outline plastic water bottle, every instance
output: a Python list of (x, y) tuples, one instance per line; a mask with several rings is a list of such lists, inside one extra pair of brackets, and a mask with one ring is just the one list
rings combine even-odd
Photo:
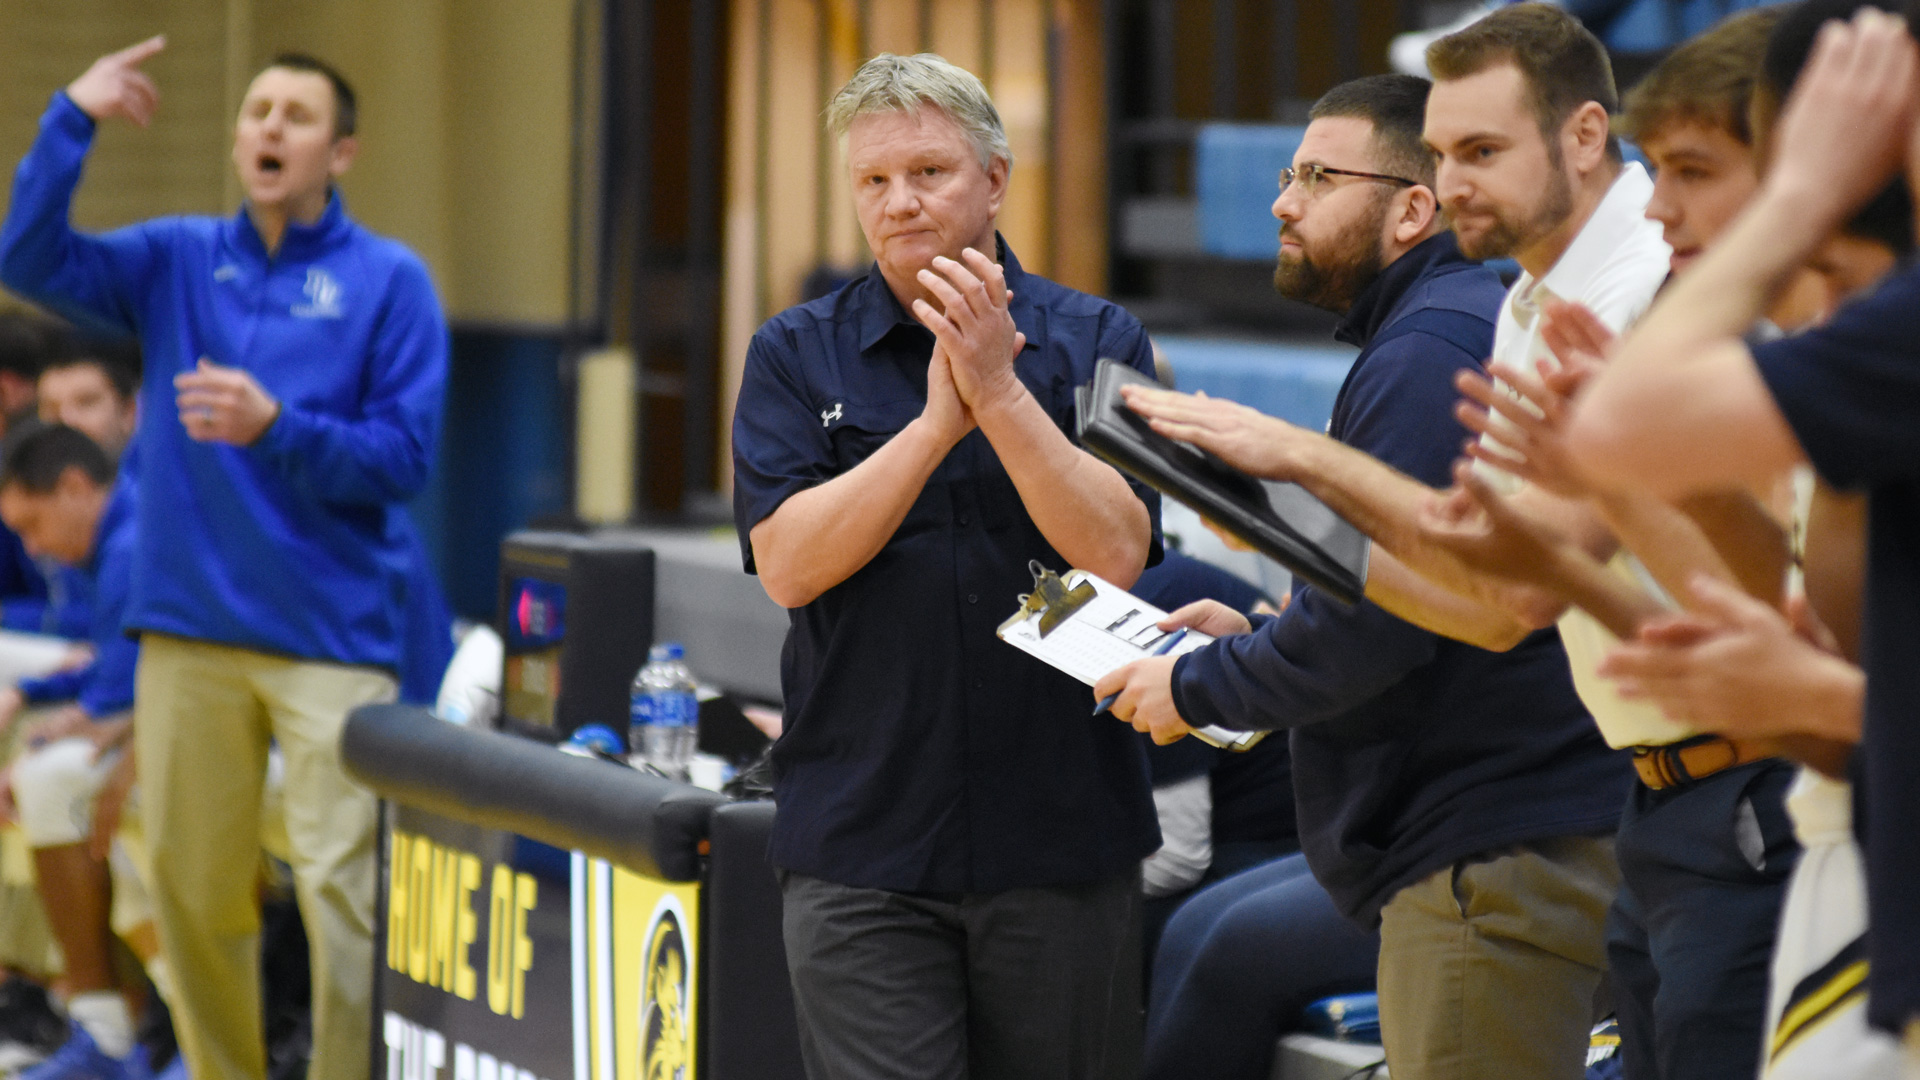
[(648, 663), (640, 669), (632, 683), (629, 744), (635, 764), (650, 765), (667, 777), (687, 780), (689, 763), (695, 752), (698, 736), (698, 705), (694, 680), (685, 663), (683, 646), (678, 643), (662, 643), (651, 648)]

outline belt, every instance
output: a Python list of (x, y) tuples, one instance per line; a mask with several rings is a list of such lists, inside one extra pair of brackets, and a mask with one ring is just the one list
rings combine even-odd
[(1633, 763), (1641, 781), (1650, 789), (1661, 790), (1697, 781), (1727, 769), (1771, 756), (1759, 750), (1754, 744), (1737, 742), (1717, 735), (1706, 735), (1667, 745), (1632, 747)]

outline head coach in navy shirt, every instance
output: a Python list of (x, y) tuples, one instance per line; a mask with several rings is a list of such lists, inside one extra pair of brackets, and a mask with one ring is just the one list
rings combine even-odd
[(734, 423), (735, 509), (746, 567), (792, 615), (782, 666), (786, 728), (774, 751), (778, 811), (770, 851), (785, 893), (784, 929), (808, 1071), (813, 1078), (1098, 1077), (1130, 1073), (1139, 1052), (1138, 865), (1159, 843), (1143, 751), (1132, 731), (1090, 713), (1087, 688), (996, 639), (995, 628), (1032, 584), (1027, 562), (1086, 569), (1124, 587), (1159, 556), (1157, 499), (1070, 441), (1074, 389), (1104, 356), (1153, 370), (1142, 327), (1117, 306), (1026, 273), (994, 228), (1012, 164), (999, 116), (978, 79), (936, 56), (873, 58), (832, 100), (827, 123), (845, 142), (848, 179), (875, 268), (831, 296), (777, 314), (751, 340)]
[[(1255, 629), (1225, 609), (1177, 612), (1226, 637), (1176, 660), (1141, 660), (1106, 678), (1095, 691), (1121, 691), (1112, 711), (1165, 742), (1191, 725), (1289, 729), (1301, 846), (1323, 893), (1300, 877), (1270, 895), (1280, 924), (1312, 925), (1335, 908), (1365, 929), (1380, 931), (1378, 978), (1383, 1038), (1395, 1077), (1579, 1077), (1584, 1067), (1594, 993), (1605, 970), (1604, 923), (1619, 877), (1610, 840), (1627, 785), (1627, 762), (1607, 749), (1577, 696), (1556, 631), (1535, 631), (1497, 653), (1417, 627), (1370, 601), (1349, 609), (1298, 583), (1289, 609)], [(1504, 288), (1495, 273), (1463, 258), (1436, 205), (1434, 158), (1421, 143), (1429, 84), (1411, 76), (1377, 76), (1340, 85), (1319, 100), (1273, 209), (1282, 224), (1276, 286), (1282, 294), (1343, 314), (1336, 336), (1362, 348), (1335, 401), (1329, 435), (1426, 484), (1445, 484), (1466, 431), (1454, 417), (1454, 377), (1489, 355)], [(1234, 1051), (1157, 973), (1146, 1076), (1264, 1076), (1270, 1043)], [(1197, 985), (1227, 966), (1180, 957), (1165, 970)], [(1248, 1000), (1287, 1001), (1267, 983), (1247, 982)], [(1135, 409), (1158, 415), (1143, 398), (1179, 405), (1177, 394), (1130, 395)], [(1180, 942), (1197, 937), (1176, 918), (1167, 935)], [(1242, 406), (1219, 401), (1213, 408), (1262, 419)]]

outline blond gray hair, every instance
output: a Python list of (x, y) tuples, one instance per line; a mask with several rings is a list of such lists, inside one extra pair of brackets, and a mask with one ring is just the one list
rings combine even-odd
[(865, 62), (833, 97), (824, 113), (828, 130), (835, 138), (845, 137), (854, 119), (866, 115), (891, 112), (917, 113), (922, 106), (936, 107), (957, 125), (973, 145), (983, 169), (989, 169), (996, 156), (1011, 166), (1013, 158), (1000, 116), (979, 77), (934, 53), (920, 53), (908, 57), (884, 52)]

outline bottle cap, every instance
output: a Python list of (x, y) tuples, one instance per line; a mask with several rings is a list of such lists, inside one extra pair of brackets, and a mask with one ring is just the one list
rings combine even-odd
[(676, 642), (663, 642), (652, 647), (649, 654), (649, 660), (655, 662), (674, 661), (683, 660), (685, 654), (683, 644)]

